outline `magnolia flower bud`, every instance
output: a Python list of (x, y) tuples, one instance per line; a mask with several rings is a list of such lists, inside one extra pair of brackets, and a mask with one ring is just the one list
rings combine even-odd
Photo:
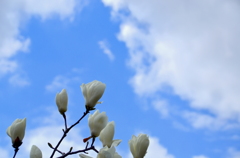
[(106, 146), (101, 149), (100, 150), (97, 156), (97, 158), (122, 158), (116, 151), (114, 146), (112, 146), (109, 148)]
[(90, 110), (94, 110), (96, 108), (94, 108), (96, 104), (100, 103), (102, 103), (97, 101), (102, 97), (102, 96), (106, 87), (107, 86), (103, 83), (99, 81), (95, 80), (91, 82), (86, 84), (82, 84), (80, 87), (85, 99), (85, 103), (86, 109)]
[[(109, 148), (106, 146), (101, 149), (100, 150), (97, 156), (97, 158), (122, 158), (116, 151), (114, 146), (111, 146), (111, 148)], [(79, 157), (82, 158), (93, 158), (84, 154), (80, 154)]]
[(79, 157), (82, 158), (93, 158), (84, 154), (80, 154)]
[(145, 134), (139, 134), (138, 137), (137, 137), (133, 135), (131, 140), (129, 140), (129, 143), (128, 141), (130, 148), (131, 152), (134, 158), (143, 158), (145, 156), (147, 149), (149, 145), (149, 139), (147, 135)]
[(106, 126), (108, 121), (108, 117), (107, 117), (105, 112), (99, 113), (99, 110), (97, 110), (97, 112), (96, 110), (92, 116), (90, 113), (88, 120), (88, 124), (90, 128), (92, 138), (93, 137), (98, 137), (102, 129)]
[(61, 92), (56, 94), (56, 103), (58, 107), (59, 112), (62, 114), (63, 114), (67, 111), (68, 97), (66, 89), (63, 89)]
[(108, 123), (104, 129), (100, 132), (99, 138), (101, 141), (103, 145), (104, 146), (102, 147), (107, 146), (110, 148), (113, 144), (113, 146), (117, 146), (119, 145), (121, 141), (120, 139), (114, 140), (113, 139), (114, 135), (114, 131), (115, 125), (114, 121), (110, 122), (108, 122)]
[(42, 152), (41, 151), (37, 146), (33, 145), (32, 145), (30, 153), (30, 158), (42, 158)]
[(24, 139), (26, 124), (26, 118), (22, 119), (17, 119), (13, 122), (11, 126), (8, 127), (6, 133), (7, 131), (8, 136), (11, 138), (12, 142), (14, 148), (18, 148), (22, 143), (23, 137)]

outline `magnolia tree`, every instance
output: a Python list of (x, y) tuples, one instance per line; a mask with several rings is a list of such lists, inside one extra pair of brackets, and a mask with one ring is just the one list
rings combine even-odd
[[(121, 143), (120, 139), (113, 140), (115, 124), (114, 121), (108, 123), (108, 118), (105, 112), (101, 112), (97, 109), (92, 115), (90, 114), (88, 118), (88, 125), (90, 129), (90, 136), (82, 140), (86, 143), (86, 147), (84, 149), (73, 151), (72, 147), (67, 151), (61, 151), (58, 149), (64, 139), (74, 126), (75, 127), (85, 117), (92, 111), (96, 109), (96, 104), (100, 104), (99, 100), (102, 96), (105, 90), (106, 86), (104, 83), (95, 80), (87, 84), (83, 84), (80, 86), (85, 100), (85, 104), (86, 110), (80, 118), (75, 123), (70, 126), (67, 123), (67, 119), (65, 113), (67, 110), (68, 102), (68, 98), (67, 91), (64, 89), (56, 95), (56, 104), (60, 113), (63, 117), (65, 126), (63, 130), (63, 135), (55, 146), (50, 143), (47, 144), (52, 150), (52, 154), (48, 157), (53, 158), (56, 152), (60, 153), (61, 156), (57, 158), (64, 158), (70, 155), (79, 154), (79, 158), (93, 158), (87, 155), (87, 151), (92, 150), (98, 153), (96, 158), (122, 158), (116, 151), (115, 147)], [(16, 119), (7, 129), (7, 134), (11, 139), (14, 150), (13, 158), (15, 158), (18, 152), (19, 148), (23, 142), (23, 139), (25, 134), (26, 122), (26, 118), (22, 119)], [(149, 145), (149, 137), (145, 134), (139, 134), (137, 137), (133, 135), (129, 142), (128, 142), (133, 158), (142, 158), (145, 156), (147, 149)], [(32, 145), (30, 153), (30, 158), (42, 158), (42, 153), (40, 149), (36, 145)], [(95, 148), (94, 144), (96, 137), (99, 137), (103, 147), (99, 151)]]

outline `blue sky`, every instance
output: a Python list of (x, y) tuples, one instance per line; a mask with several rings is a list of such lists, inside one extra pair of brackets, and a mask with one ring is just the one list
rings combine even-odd
[[(32, 144), (37, 145), (43, 152), (43, 157), (49, 157), (51, 151), (46, 142), (56, 143), (62, 135), (63, 120), (55, 104), (55, 95), (63, 89), (67, 89), (69, 100), (67, 115), (69, 124), (74, 123), (82, 114), (84, 110), (84, 100), (79, 86), (97, 79), (108, 85), (102, 99), (103, 103), (96, 108), (107, 113), (109, 121), (115, 121), (116, 128), (115, 139), (123, 139), (122, 143), (117, 148), (117, 152), (124, 158), (131, 158), (128, 142), (132, 135), (143, 133), (149, 134), (150, 144), (146, 158), (240, 158), (240, 103), (239, 99), (240, 93), (239, 71), (240, 65), (240, 49), (239, 45), (240, 37), (240, 5), (237, 0), (223, 1), (206, 1), (194, 0), (190, 2), (186, 0), (181, 1), (171, 0), (167, 1), (159, 0), (104, 0), (100, 1), (94, 0), (49, 0), (36, 1), (23, 0), (16, 2), (5, 0), (0, 2), (1, 13), (0, 42), (0, 100), (1, 108), (0, 149), (2, 157), (12, 157), (13, 153), (10, 139), (6, 134), (6, 129), (17, 118), (27, 118), (27, 126), (25, 138), (19, 152), (18, 157), (28, 157)], [(72, 146), (76, 149), (85, 148), (82, 139), (89, 136), (89, 131), (86, 117), (68, 136), (61, 146), (61, 150), (67, 150)], [(100, 148), (100, 141), (96, 145)]]

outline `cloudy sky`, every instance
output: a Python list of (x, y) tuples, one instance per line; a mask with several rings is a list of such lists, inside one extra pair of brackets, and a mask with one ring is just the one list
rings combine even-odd
[[(16, 1), (0, 0), (0, 102), (1, 106), (0, 117), (1, 126), (0, 131), (0, 151), (3, 158), (12, 157), (13, 153), (10, 139), (6, 134), (6, 129), (17, 118), (27, 118), (27, 125), (25, 138), (18, 154), (19, 158), (28, 157), (31, 146), (36, 144), (43, 152), (43, 157), (49, 157), (51, 153), (47, 143), (56, 144), (62, 134), (63, 120), (57, 109), (55, 102), (56, 93), (66, 87), (69, 98), (67, 116), (69, 124), (73, 124), (81, 117), (84, 110), (84, 100), (79, 86), (97, 79), (107, 85), (106, 91), (101, 99), (104, 103), (96, 106), (101, 111), (106, 111), (109, 121), (115, 121), (115, 139), (122, 139), (122, 143), (117, 148), (117, 152), (124, 158), (132, 158), (127, 142), (132, 136), (141, 133), (149, 134), (150, 144), (146, 158), (240, 158), (240, 44), (240, 4), (238, 0), (167, 0), (99, 0), (22, 0)], [(72, 145), (77, 150), (85, 147), (81, 140), (89, 136), (89, 130), (87, 124), (87, 117), (70, 132), (59, 149), (67, 152)], [(100, 143), (97, 139), (96, 145), (100, 150)], [(89, 155), (94, 156), (94, 152)]]

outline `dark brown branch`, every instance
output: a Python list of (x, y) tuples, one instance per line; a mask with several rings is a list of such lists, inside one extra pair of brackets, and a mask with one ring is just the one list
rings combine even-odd
[(17, 146), (14, 151), (15, 151), (13, 158), (15, 158), (16, 155), (19, 150), (19, 148)]
[(66, 154), (59, 157), (57, 158), (64, 158), (70, 155), (76, 154), (82, 152), (86, 153), (86, 151), (93, 150), (97, 153), (99, 153), (98, 150), (96, 150), (94, 146), (92, 146), (83, 150), (79, 150), (71, 152), (71, 151), (67, 153)]

